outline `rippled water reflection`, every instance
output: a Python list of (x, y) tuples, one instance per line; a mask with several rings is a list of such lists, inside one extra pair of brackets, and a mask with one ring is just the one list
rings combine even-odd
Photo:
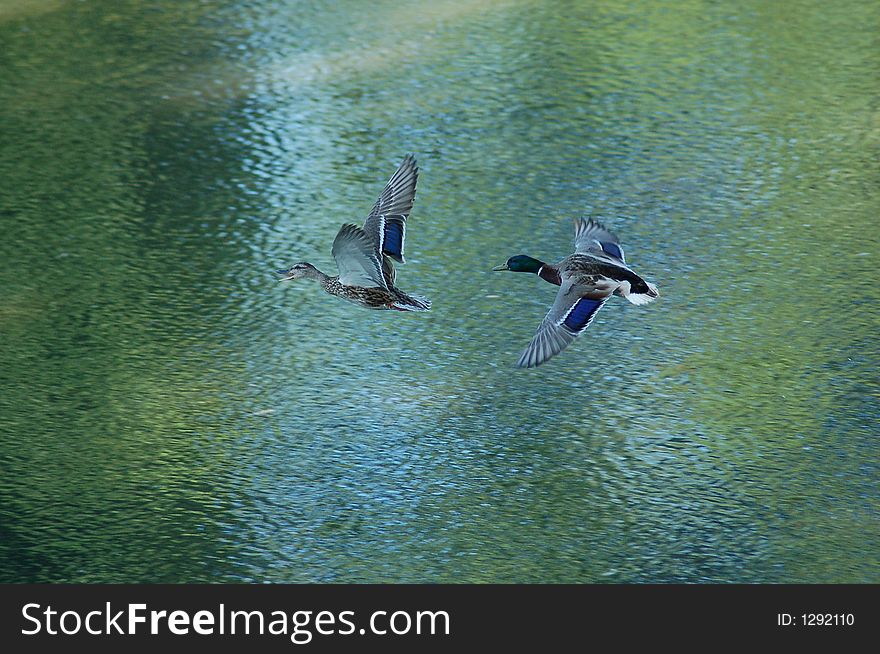
[[(0, 434), (0, 579), (7, 581), (176, 581), (878, 582), (878, 345), (877, 108), (876, 6), (869, 3), (575, 3), (518, 0), (354, 3), (46, 2), (0, 8), (0, 176), (0, 330)], [(534, 372), (511, 368), (556, 292), (536, 279), (487, 272), (518, 251), (554, 261), (570, 251), (573, 215), (598, 215), (622, 235), (630, 260), (662, 289), (662, 301), (639, 309), (614, 300), (566, 353)], [(359, 311), (309, 286), (278, 286), (270, 271), (303, 258), (331, 270), (330, 244), (340, 223), (361, 220), (405, 151), (418, 154), (422, 172), (400, 284), (434, 299), (434, 312), (409, 315)]]

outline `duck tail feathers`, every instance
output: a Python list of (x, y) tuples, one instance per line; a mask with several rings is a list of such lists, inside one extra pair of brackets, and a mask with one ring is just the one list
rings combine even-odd
[(624, 296), (628, 301), (635, 305), (639, 306), (647, 304), (653, 301), (660, 295), (656, 285), (649, 282), (644, 282), (647, 286), (647, 292), (642, 293), (632, 292), (629, 282), (623, 282), (619, 288), (620, 294)]
[(406, 311), (423, 312), (430, 311), (432, 304), (431, 300), (422, 296), (416, 295), (403, 295), (400, 299), (393, 303), (393, 307), (399, 310)]

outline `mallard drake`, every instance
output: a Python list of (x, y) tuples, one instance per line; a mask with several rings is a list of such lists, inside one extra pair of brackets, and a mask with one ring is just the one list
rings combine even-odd
[(597, 221), (576, 218), (575, 223), (574, 253), (553, 266), (526, 255), (517, 255), (492, 270), (534, 273), (543, 279), (560, 287), (553, 305), (517, 363), (517, 367), (531, 368), (540, 365), (559, 353), (584, 331), (604, 304), (612, 294), (621, 295), (635, 305), (647, 304), (660, 296), (657, 287), (641, 278), (626, 264), (623, 250), (617, 237)]
[(350, 301), (360, 306), (372, 309), (391, 309), (401, 311), (429, 311), (431, 306), (430, 300), (420, 296), (407, 294), (395, 286), (395, 272), (392, 262), (405, 263), (404, 252), (407, 219), (413, 206), (418, 175), (418, 167), (413, 154), (408, 154), (387, 184), (375, 203), (362, 228), (352, 224), (344, 224), (337, 233), (331, 250), (339, 271), (339, 276), (329, 276), (308, 262), (297, 263), (289, 268), (276, 271), (286, 281), (303, 278), (317, 280), (327, 293)]

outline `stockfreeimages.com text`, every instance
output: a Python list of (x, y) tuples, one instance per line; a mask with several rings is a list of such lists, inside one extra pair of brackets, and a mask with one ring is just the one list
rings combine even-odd
[(450, 615), (445, 611), (373, 611), (363, 625), (358, 627), (354, 611), (302, 610), (295, 611), (231, 610), (221, 603), (216, 610), (199, 610), (193, 613), (183, 610), (148, 610), (147, 604), (137, 603), (125, 604), (123, 609), (115, 609), (107, 601), (103, 608), (86, 611), (69, 610), (59, 611), (50, 605), (45, 607), (35, 603), (27, 603), (21, 608), (25, 624), (20, 633), (26, 635), (72, 635), (84, 632), (93, 635), (134, 634), (210, 635), (243, 634), (288, 636), (293, 644), (308, 644), (315, 635), (350, 635), (354, 634), (397, 635), (413, 634), (424, 635), (450, 635)]

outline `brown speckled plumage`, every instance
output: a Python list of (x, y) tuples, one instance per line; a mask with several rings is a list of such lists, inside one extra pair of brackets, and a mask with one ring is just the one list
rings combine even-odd
[(355, 303), (366, 308), (375, 309), (394, 309), (404, 311), (413, 309), (402, 308), (408, 306), (418, 307), (420, 301), (393, 286), (388, 288), (349, 286), (342, 284), (337, 277), (327, 277), (321, 283), (322, 288), (329, 294)]

